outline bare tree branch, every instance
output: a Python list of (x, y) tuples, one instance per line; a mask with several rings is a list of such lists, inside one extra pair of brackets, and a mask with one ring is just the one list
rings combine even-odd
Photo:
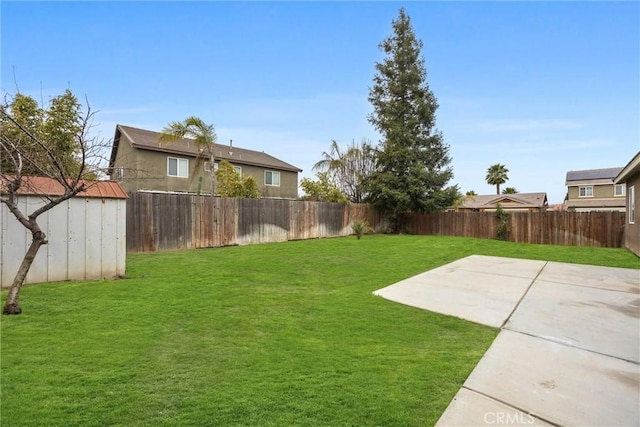
[[(66, 102), (70, 102), (72, 114), (76, 115), (70, 123), (69, 127), (56, 136), (55, 142), (45, 140), (16, 118), (6, 95), (4, 104), (0, 109), (0, 118), (4, 126), (0, 129), (0, 200), (23, 226), (30, 231), (33, 239), (14, 278), (2, 314), (19, 314), (21, 310), (18, 303), (19, 291), (40, 247), (48, 242), (44, 233), (37, 222), (39, 216), (89, 188), (93, 184), (86, 179), (103, 164), (106, 157), (103, 153), (106, 146), (96, 139), (88, 137), (92, 126), (94, 113), (87, 102), (84, 114), (72, 94), (68, 92)], [(42, 205), (30, 213), (22, 210), (17, 203), (19, 194), (36, 194), (44, 200)], [(50, 179), (61, 186), (61, 191), (55, 190), (47, 193), (37, 186), (36, 182), (42, 182), (42, 179)], [(49, 126), (44, 133), (38, 128), (37, 132), (48, 136), (53, 127), (54, 136), (58, 128), (44, 121), (34, 126)], [(57, 112), (53, 107), (46, 113), (51, 115)], [(57, 144), (63, 144), (63, 152)], [(6, 127), (12, 127), (11, 133)]]

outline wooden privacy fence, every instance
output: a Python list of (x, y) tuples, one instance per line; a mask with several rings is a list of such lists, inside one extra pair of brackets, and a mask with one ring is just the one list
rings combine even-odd
[(185, 249), (249, 244), (326, 237), (343, 236), (353, 234), (350, 225), (355, 220), (366, 220), (373, 229), (379, 230), (384, 226), (382, 217), (372, 205), (311, 202), (276, 199), (245, 199), (175, 194), (149, 193), (131, 193), (127, 203), (127, 252), (137, 252), (176, 249)]
[[(135, 252), (227, 246), (349, 235), (353, 233), (350, 226), (354, 220), (366, 220), (376, 232), (383, 231), (387, 225), (378, 209), (368, 204), (346, 204), (297, 201), (278, 199), (244, 199), (160, 193), (132, 193), (127, 201), (126, 224), (126, 236), (127, 252)], [(566, 211), (547, 212), (509, 212), (507, 240), (522, 243), (609, 247), (623, 247), (625, 214), (621, 212), (596, 212), (582, 213)], [(498, 220), (493, 212), (442, 212), (427, 214), (407, 214), (402, 217), (404, 231), (411, 234), (495, 238)]]
[[(549, 212), (509, 212), (507, 240), (514, 242), (576, 246), (622, 247), (623, 243), (625, 216), (624, 212), (590, 212), (553, 211)], [(497, 226), (499, 222), (494, 213), (486, 212), (443, 212), (427, 214), (407, 214), (403, 218), (405, 232), (413, 234), (454, 236), (484, 238), (495, 238)]]

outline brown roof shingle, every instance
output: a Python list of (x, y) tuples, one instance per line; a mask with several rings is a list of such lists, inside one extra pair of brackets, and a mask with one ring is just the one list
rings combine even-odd
[(519, 207), (526, 208), (538, 208), (546, 206), (547, 202), (546, 193), (541, 192), (539, 193), (520, 193), (512, 194), (486, 195), (466, 196), (460, 208), (473, 209), (479, 209), (494, 208), (497, 203), (504, 203), (507, 201), (514, 201)]
[[(167, 144), (161, 143), (158, 140), (161, 133), (122, 125), (117, 125), (116, 130), (116, 141), (119, 132), (127, 137), (133, 146), (140, 149), (164, 152), (174, 154), (194, 156), (198, 156), (198, 149), (193, 140), (186, 138)], [(234, 147), (218, 144), (214, 144), (213, 149), (213, 155), (215, 160), (226, 160), (234, 164), (243, 164), (296, 172), (301, 172), (301, 169), (263, 152)], [(111, 158), (114, 159), (114, 153)], [(208, 158), (208, 154), (204, 157)]]
[(583, 170), (571, 171), (567, 172), (566, 177), (566, 182), (575, 181), (593, 180), (604, 179), (609, 179), (613, 180), (618, 174), (622, 169), (621, 167), (616, 167), (614, 168), (595, 169)]

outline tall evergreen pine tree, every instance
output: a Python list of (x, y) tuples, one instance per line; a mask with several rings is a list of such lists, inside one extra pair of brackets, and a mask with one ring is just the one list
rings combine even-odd
[(422, 42), (417, 39), (405, 10), (401, 7), (398, 19), (393, 21), (393, 33), (378, 46), (387, 56), (382, 62), (375, 65), (377, 71), (369, 95), (374, 111), (368, 118), (382, 136), (381, 144), (376, 154), (377, 171), (373, 173), (368, 182), (372, 201), (386, 212), (395, 231), (400, 231), (401, 225), (398, 220), (403, 212), (431, 212), (441, 210), (452, 204), (458, 194), (457, 186), (444, 188), (453, 175), (450, 165), (449, 146), (444, 143), (442, 133), (435, 129), (435, 112), (439, 105), (426, 80), (427, 75), (424, 59), (421, 54)]

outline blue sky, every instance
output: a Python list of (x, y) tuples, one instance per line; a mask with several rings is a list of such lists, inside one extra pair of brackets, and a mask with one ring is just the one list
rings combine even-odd
[(561, 203), (567, 190), (563, 183), (568, 170), (624, 166), (640, 148), (640, 2), (118, 2), (1, 2), (1, 82), (3, 94), (19, 91), (45, 101), (69, 88), (82, 99), (87, 96), (100, 124), (96, 129), (104, 138), (112, 138), (117, 123), (159, 131), (169, 122), (195, 115), (215, 125), (219, 142), (266, 152), (304, 169), (302, 176), (313, 177), (312, 166), (335, 139), (342, 145), (365, 138), (378, 142), (379, 136), (366, 119), (372, 110), (367, 98), (374, 73), (374, 63), (384, 58), (377, 45), (391, 33), (391, 22), (404, 5), (419, 39), (423, 40), (429, 86), (438, 99), (437, 124), (451, 150), (454, 180), (461, 190), (490, 195), (495, 189), (484, 181), (487, 167), (498, 162), (508, 166), (510, 179), (506, 184), (524, 192), (547, 191), (550, 203)]

